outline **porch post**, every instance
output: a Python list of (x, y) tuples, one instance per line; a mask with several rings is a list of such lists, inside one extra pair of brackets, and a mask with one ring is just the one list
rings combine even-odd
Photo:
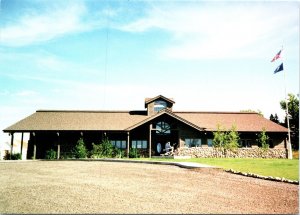
[(36, 141), (35, 132), (32, 133), (34, 134), (32, 134), (34, 139), (34, 143), (33, 156), (34, 161), (36, 158)]
[(10, 155), (10, 159), (11, 159), (13, 151), (13, 144), (14, 138), (14, 134), (12, 131), (11, 136), (11, 146)]
[(130, 134), (128, 130), (127, 135), (127, 158), (129, 158), (129, 153), (130, 139)]
[(151, 136), (152, 128), (152, 123), (150, 123), (149, 128), (149, 158), (151, 158), (151, 154), (152, 144)]
[(21, 138), (21, 161), (22, 159), (23, 155), (22, 157), (23, 147), (23, 135), (24, 133), (22, 131)]
[(59, 132), (57, 132), (58, 139), (57, 152), (57, 159), (61, 158), (60, 157), (60, 139)]

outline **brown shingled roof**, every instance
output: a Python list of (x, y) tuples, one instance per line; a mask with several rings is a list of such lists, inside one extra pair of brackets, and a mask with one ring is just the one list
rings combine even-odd
[(162, 99), (170, 103), (174, 104), (175, 102), (171, 99), (165, 97), (161, 95), (160, 95), (158, 96), (157, 96), (153, 98), (146, 98), (145, 101), (145, 105), (150, 103), (150, 102), (154, 101), (158, 99)]
[(196, 125), (201, 125), (201, 127), (205, 127), (207, 131), (213, 131), (217, 130), (218, 123), (227, 129), (231, 129), (232, 125), (236, 125), (237, 131), (252, 132), (261, 132), (263, 127), (269, 132), (287, 132), (287, 128), (286, 128), (271, 121), (256, 113), (242, 112), (173, 112), (177, 115), (187, 120)]
[(142, 111), (138, 112), (122, 111), (50, 111), (37, 111), (33, 114), (9, 127), (3, 131), (23, 131), (46, 130), (123, 130), (147, 118), (146, 113)]
[[(33, 114), (5, 129), (4, 132), (24, 131), (51, 130), (59, 131), (60, 130), (77, 130), (81, 131), (86, 130), (113, 130), (118, 131), (131, 129), (141, 125), (146, 122), (147, 122), (153, 118), (146, 115), (146, 111), (53, 111), (46, 110), (42, 111), (37, 111)], [(254, 132), (261, 132), (263, 127), (269, 132), (287, 132), (287, 128), (286, 128), (268, 120), (256, 113), (224, 112), (164, 112), (181, 121), (199, 130), (204, 129), (210, 131), (215, 131), (218, 123), (228, 129), (234, 124), (237, 126), (237, 131)]]

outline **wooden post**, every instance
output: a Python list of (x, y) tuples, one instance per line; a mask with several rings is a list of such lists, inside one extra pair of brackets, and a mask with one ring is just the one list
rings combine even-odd
[(34, 142), (33, 156), (34, 161), (36, 158), (36, 139), (35, 132), (33, 132)]
[(22, 155), (23, 149), (23, 137), (24, 133), (22, 131), (21, 138), (21, 159), (22, 161), (23, 153)]
[(151, 138), (152, 132), (152, 124), (150, 124), (149, 127), (149, 158), (151, 158), (151, 156), (152, 142)]
[(36, 144), (34, 144), (34, 148), (33, 157), (34, 161), (36, 158)]
[(127, 132), (127, 158), (129, 158), (129, 153), (130, 139), (130, 134), (131, 133)]
[(57, 152), (57, 159), (61, 158), (60, 157), (60, 135), (58, 131), (57, 133), (58, 139)]
[(57, 159), (61, 158), (60, 157), (60, 145), (58, 143), (57, 150)]
[(14, 133), (11, 133), (11, 146), (10, 155), (10, 159), (11, 159), (13, 151), (13, 147), (14, 137)]

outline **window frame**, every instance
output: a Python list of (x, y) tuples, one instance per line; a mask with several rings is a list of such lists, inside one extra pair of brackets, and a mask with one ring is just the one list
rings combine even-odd
[[(200, 138), (185, 138), (185, 147), (191, 148), (192, 147), (202, 147), (202, 139)], [(201, 144), (195, 144), (195, 140), (196, 141), (199, 143)], [(187, 144), (187, 142), (193, 142), (192, 144), (190, 143)]]
[(131, 148), (142, 149), (147, 149), (148, 147), (148, 141), (144, 139), (139, 139), (137, 140), (132, 140), (131, 143)]

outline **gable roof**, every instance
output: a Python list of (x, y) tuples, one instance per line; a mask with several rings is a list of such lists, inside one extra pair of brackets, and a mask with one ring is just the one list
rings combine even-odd
[(40, 110), (5, 129), (4, 132), (23, 132), (47, 130), (59, 131), (68, 130), (73, 130), (82, 131), (86, 130), (121, 131), (129, 131), (161, 115), (166, 114), (198, 130), (202, 130), (213, 131), (217, 130), (217, 123), (229, 130), (234, 123), (237, 127), (237, 131), (244, 132), (261, 132), (263, 127), (265, 128), (267, 132), (287, 132), (287, 128), (286, 128), (268, 120), (256, 113), (228, 112), (172, 112), (166, 109), (164, 109), (155, 115), (148, 117), (146, 111), (82, 111), (50, 110)]
[(167, 109), (166, 108), (160, 111), (156, 114), (130, 127), (125, 130), (131, 130), (144, 124), (164, 114), (171, 116), (173, 118), (177, 119), (177, 120), (182, 122), (187, 125), (196, 129), (200, 131), (203, 131), (204, 129), (184, 119), (173, 113)]
[(156, 100), (161, 99), (166, 101), (172, 104), (173, 104), (176, 102), (171, 99), (165, 97), (161, 95), (160, 95), (158, 96), (157, 96), (153, 98), (146, 98), (145, 101), (145, 108), (147, 105), (148, 104)]

